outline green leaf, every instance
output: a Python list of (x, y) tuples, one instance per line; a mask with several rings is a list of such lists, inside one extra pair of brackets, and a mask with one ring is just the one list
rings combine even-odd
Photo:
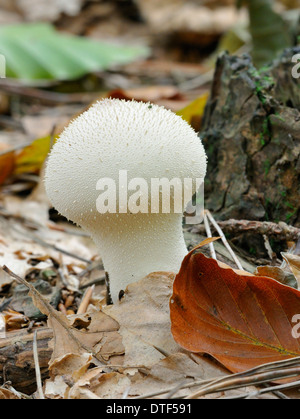
[(71, 80), (76, 79), (94, 71), (98, 71), (108, 69), (115, 65), (125, 64), (138, 58), (147, 56), (150, 53), (146, 47), (132, 46), (122, 46), (102, 42), (98, 42), (82, 37), (71, 36), (62, 34), (56, 31), (51, 25), (41, 23), (37, 24), (24, 24), (4, 26), (0, 27), (0, 53), (5, 56), (7, 65), (6, 73), (8, 77), (18, 78), (26, 81), (43, 80)]

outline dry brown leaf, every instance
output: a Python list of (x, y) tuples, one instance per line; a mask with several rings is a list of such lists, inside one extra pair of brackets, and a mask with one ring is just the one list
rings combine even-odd
[(75, 16), (80, 12), (82, 4), (82, 0), (53, 0), (50, 2), (46, 0), (14, 0), (13, 3), (15, 3), (17, 10), (21, 12), (27, 21), (55, 21), (59, 18), (62, 13), (64, 13), (68, 15)]
[(137, 0), (143, 16), (150, 25), (153, 31), (157, 34), (182, 31), (188, 32), (189, 31), (204, 34), (215, 34), (219, 35), (225, 32), (240, 20), (247, 21), (247, 16), (244, 10), (238, 11), (234, 5), (226, 7), (219, 7), (214, 10), (195, 3), (195, 2), (183, 0), (169, 1), (165, 0), (162, 2), (159, 0), (149, 1)]
[(291, 273), (285, 271), (279, 267), (271, 266), (260, 266), (256, 268), (255, 275), (257, 276), (268, 277), (272, 278), (281, 283), (285, 285), (293, 287), (293, 288), (297, 288), (297, 282), (295, 276)]
[[(0, 291), (2, 291), (5, 287), (10, 286), (13, 281), (13, 279), (6, 273), (2, 270), (0, 270)], [(1, 244), (0, 242), (0, 246), (1, 248)], [(0, 264), (1, 266), (1, 261)]]
[[(118, 304), (104, 308), (105, 313), (116, 320), (120, 325), (120, 333), (123, 339), (123, 344), (125, 348), (125, 358), (124, 363), (128, 366), (151, 366), (165, 357), (163, 353), (173, 354), (180, 350), (178, 346), (174, 341), (171, 334), (169, 307), (169, 300), (172, 293), (172, 286), (175, 274), (162, 272), (160, 273), (152, 273), (144, 279), (128, 286), (122, 299)], [(137, 313), (142, 313), (142, 315), (137, 315)]]
[(21, 398), (22, 397), (18, 395), (17, 392), (14, 392), (10, 390), (4, 388), (0, 388), (0, 400), (20, 400)]
[[(138, 374), (134, 377), (129, 392), (129, 396), (145, 396), (157, 392), (174, 389), (179, 385), (188, 384), (192, 384), (197, 381), (221, 377), (229, 374), (221, 367), (207, 358), (195, 356), (193, 360), (187, 353), (176, 353), (163, 359), (151, 367), (146, 377)], [(176, 397), (181, 398), (190, 394), (191, 390), (187, 388), (176, 393)], [(165, 397), (166, 392), (158, 397)]]
[(287, 253), (282, 253), (283, 258), (285, 259), (294, 275), (297, 280), (299, 288), (300, 288), (300, 256)]
[(104, 373), (98, 368), (90, 371), (77, 382), (70, 392), (69, 398), (73, 399), (100, 398), (102, 399), (121, 398), (126, 390), (127, 390), (131, 383), (129, 378), (124, 375), (117, 372)]
[(17, 330), (22, 328), (27, 324), (29, 323), (29, 319), (23, 314), (20, 313), (10, 309), (6, 310), (5, 309), (2, 313), (3, 319), (4, 317), (6, 327), (6, 331), (10, 331)]
[[(15, 153), (11, 152), (1, 156), (0, 154), (0, 185), (3, 184), (6, 179), (13, 173), (15, 162)], [(8, 144), (6, 144), (0, 143), (0, 153), (1, 153), (11, 148)]]
[(159, 105), (164, 106), (176, 112), (186, 106), (189, 102), (182, 94), (179, 89), (173, 86), (148, 86), (139, 88), (123, 90), (124, 89), (117, 89), (110, 92), (107, 96), (111, 98), (118, 99), (131, 100), (133, 99), (137, 101), (148, 102), (154, 103)]

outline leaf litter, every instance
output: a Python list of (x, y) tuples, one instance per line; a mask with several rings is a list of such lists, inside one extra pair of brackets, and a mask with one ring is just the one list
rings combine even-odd
[[(228, 371), (244, 371), (245, 367), (236, 369), (209, 350), (189, 348), (174, 334), (174, 325), (169, 306), (175, 274), (171, 273), (153, 273), (143, 280), (129, 286), (120, 302), (114, 306), (106, 306), (103, 279), (84, 314), (75, 314), (83, 295), (82, 291), (91, 280), (97, 281), (104, 272), (95, 247), (86, 235), (67, 224), (57, 224), (49, 221), (49, 204), (41, 185), (26, 199), (8, 194), (2, 197), (0, 203), (0, 266), (5, 265), (14, 273), (14, 278), (0, 269), (0, 292), (16, 286), (16, 281), (21, 281), (29, 290), (36, 306), (48, 319), (48, 326), (53, 330), (52, 357), (49, 361), (49, 377), (44, 384), (44, 393), (47, 398), (59, 399), (136, 398), (176, 396), (181, 397), (225, 397), (241, 397), (255, 393), (256, 388), (246, 386), (256, 385), (255, 374), (252, 381), (246, 381), (244, 376), (232, 374)], [(56, 284), (62, 293), (60, 301), (63, 307), (67, 307), (66, 298), (73, 297), (73, 310), (58, 311), (50, 305), (49, 299), (42, 295), (34, 285), (43, 276), (52, 286)], [(7, 314), (15, 324), (14, 329), (27, 326), (23, 313), (15, 313), (8, 307)], [(291, 269), (298, 280), (299, 256), (285, 256)], [(227, 270), (228, 275), (251, 276), (244, 271), (234, 271), (218, 262), (217, 275)], [(282, 379), (282, 375), (262, 371), (260, 375), (268, 382)], [(2, 387), (0, 398), (19, 397), (15, 390)], [(195, 112), (193, 105), (184, 110), (186, 118), (190, 123)], [(281, 277), (279, 282), (286, 283), (286, 270), (279, 268)], [(194, 105), (203, 108), (206, 100), (205, 94)], [(38, 333), (45, 329), (45, 322), (36, 322)], [(236, 362), (241, 364), (248, 354), (240, 353)], [(205, 262), (208, 269), (216, 266), (211, 258)], [(268, 270), (261, 278), (262, 284), (265, 277), (275, 277)], [(290, 370), (289, 376), (295, 377), (300, 371)], [(181, 328), (180, 332), (186, 340), (187, 329)], [(185, 275), (189, 270), (180, 272), (177, 278)], [(208, 353), (220, 361), (216, 361), (203, 353)], [(191, 299), (190, 295), (187, 299), (189, 311)], [(260, 365), (266, 361), (273, 359), (261, 359)], [(236, 380), (233, 388), (230, 380)], [(209, 308), (216, 307), (213, 301)], [(272, 287), (278, 287), (273, 280)], [(264, 396), (256, 393), (257, 398)], [(288, 279), (293, 279), (290, 272)], [(195, 392), (196, 387), (202, 389)], [(195, 334), (194, 339), (200, 338)], [(203, 244), (210, 244), (209, 240)]]
[[(34, 279), (43, 272), (51, 272), (57, 275), (58, 267), (63, 268), (64, 285), (69, 293), (79, 292), (81, 284), (93, 263), (99, 266), (96, 249), (85, 235), (68, 234), (62, 229), (49, 228), (48, 204), (39, 205), (39, 200), (43, 202), (44, 198), (42, 192), (26, 200), (14, 197), (6, 197), (4, 207), (7, 211), (0, 224), (2, 240), (0, 244), (0, 265), (9, 265), (6, 271), (0, 270), (1, 287), (12, 286), (14, 278), (28, 288), (35, 305), (48, 319), (48, 326), (53, 330), (52, 357), (49, 361), (49, 378), (45, 381), (43, 390), (46, 398), (63, 399), (75, 399), (122, 398), (125, 394), (130, 398), (154, 397), (160, 398), (173, 391), (177, 397), (192, 397), (195, 391), (193, 386), (231, 376), (227, 368), (237, 371), (222, 359), (215, 357), (222, 363), (216, 363), (212, 358), (201, 355), (201, 353), (213, 353), (208, 350), (186, 348), (174, 333), (174, 319), (170, 313), (169, 303), (173, 292), (173, 285), (175, 274), (163, 272), (150, 274), (147, 278), (129, 286), (119, 303), (113, 306), (106, 306), (103, 286), (98, 289), (99, 298), (93, 296), (85, 314), (68, 316), (52, 307), (48, 299), (36, 289)], [(243, 391), (229, 388), (225, 394), (229, 397), (240, 397)], [(243, 274), (219, 263), (219, 269), (226, 269), (236, 275)], [(24, 317), (15, 315), (17, 319), (16, 323), (24, 327), (26, 323)], [(65, 254), (57, 250), (58, 244), (69, 251)], [(211, 238), (201, 244), (208, 245), (216, 239)], [(249, 394), (256, 390), (252, 387), (246, 387)], [(212, 263), (210, 258), (206, 263), (208, 270)], [(188, 330), (180, 327), (185, 336)], [(213, 397), (219, 397), (217, 392), (213, 392)], [(203, 397), (211, 397), (205, 391)], [(7, 389), (2, 395), (8, 397)], [(37, 210), (32, 217), (32, 208)], [(85, 257), (89, 264), (82, 262)], [(238, 361), (246, 357), (244, 353)], [(44, 325), (37, 323), (42, 329)], [(184, 273), (184, 267), (179, 276)], [(143, 312), (143, 316), (136, 315)], [(261, 363), (269, 359), (264, 358)]]

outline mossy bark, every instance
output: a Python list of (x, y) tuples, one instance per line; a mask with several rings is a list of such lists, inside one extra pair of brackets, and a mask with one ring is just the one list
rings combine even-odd
[(209, 164), (206, 185), (206, 207), (214, 212), (219, 219), (225, 220), (230, 218), (275, 221), (283, 221), (300, 227), (300, 84), (300, 78), (292, 77), (292, 70), (295, 65), (292, 61), (293, 56), (300, 53), (300, 48), (288, 49), (272, 66), (258, 71), (253, 65), (249, 56), (235, 57), (224, 54), (218, 60), (210, 98), (205, 112), (201, 136), (208, 154)]

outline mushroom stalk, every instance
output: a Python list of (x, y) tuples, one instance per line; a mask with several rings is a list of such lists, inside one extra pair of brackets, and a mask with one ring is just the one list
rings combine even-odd
[(187, 250), (184, 239), (182, 227), (182, 214), (119, 214), (117, 221), (114, 215), (114, 222), (102, 222), (98, 231), (89, 231), (94, 241), (98, 248), (103, 260), (105, 270), (109, 273), (111, 295), (113, 302), (118, 301), (119, 294), (121, 290), (125, 291), (126, 287), (131, 283), (142, 279), (150, 273), (159, 271), (178, 272), (182, 261), (187, 254)]

